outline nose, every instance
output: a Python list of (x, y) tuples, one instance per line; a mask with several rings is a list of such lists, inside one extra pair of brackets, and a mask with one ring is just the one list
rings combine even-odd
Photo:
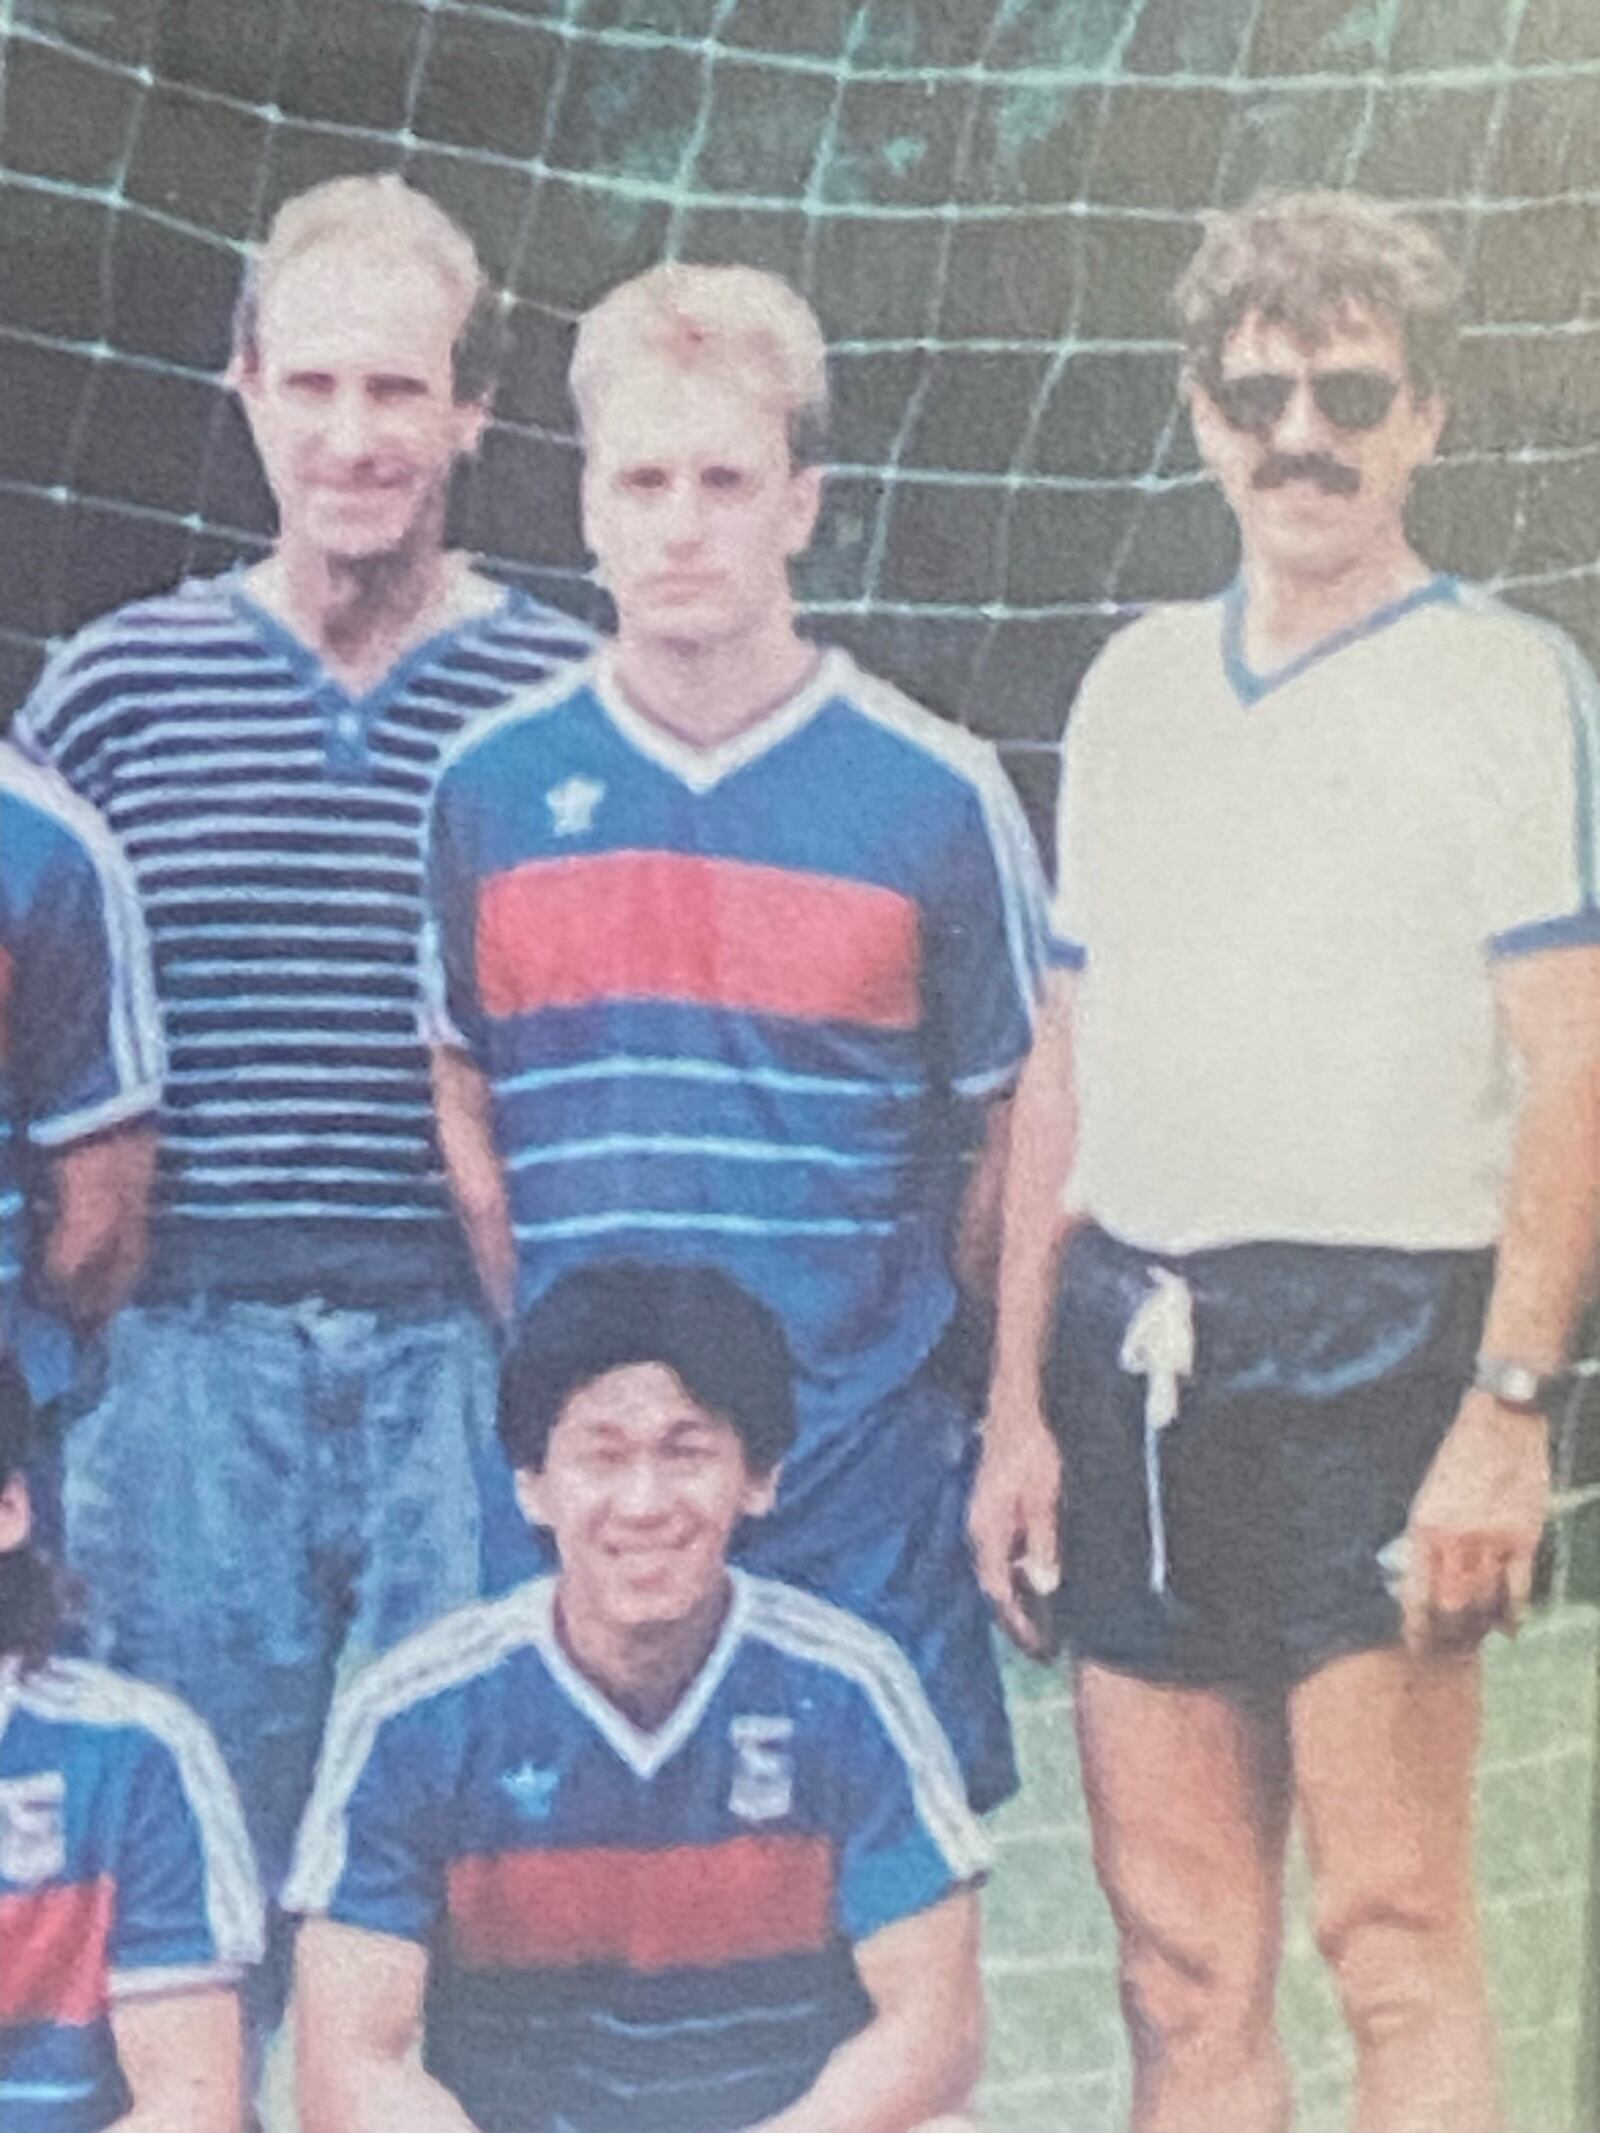
[(664, 531), (668, 544), (674, 552), (689, 551), (699, 544), (703, 533), (702, 497), (698, 483), (691, 480), (673, 482), (665, 502)]
[(324, 438), (329, 449), (345, 459), (358, 460), (370, 449), (373, 437), (371, 411), (364, 395), (356, 391), (342, 390), (333, 396), (325, 409)]
[(650, 1523), (663, 1517), (670, 1508), (669, 1494), (658, 1462), (647, 1457), (629, 1460), (618, 1480), (613, 1495), (613, 1505), (617, 1515), (636, 1523)]
[(1297, 456), (1325, 449), (1328, 443), (1328, 427), (1316, 407), (1308, 380), (1303, 377), (1297, 380), (1289, 402), (1272, 433), (1272, 445), (1281, 454)]

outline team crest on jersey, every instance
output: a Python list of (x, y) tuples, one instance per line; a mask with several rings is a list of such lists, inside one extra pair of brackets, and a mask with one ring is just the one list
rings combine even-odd
[(0, 1782), (0, 1878), (19, 1886), (37, 1885), (61, 1874), (65, 1867), (65, 1778), (61, 1772), (45, 1772)]
[(756, 1822), (781, 1819), (792, 1811), (794, 1763), (786, 1744), (793, 1738), (794, 1722), (787, 1716), (740, 1715), (730, 1723), (730, 1740), (736, 1760), (729, 1800), (730, 1811), (743, 1820)]
[(592, 828), (596, 811), (606, 789), (603, 783), (580, 775), (573, 775), (548, 791), (546, 798), (551, 816), (553, 834), (559, 838), (585, 834)]

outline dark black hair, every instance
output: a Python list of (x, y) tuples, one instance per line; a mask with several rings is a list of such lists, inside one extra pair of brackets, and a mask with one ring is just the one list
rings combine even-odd
[[(17, 1548), (0, 1551), (0, 1657), (18, 1656), (28, 1668), (42, 1664), (53, 1648), (61, 1620), (61, 1601), (55, 1575), (48, 1561), (27, 1543)], [(9, 1357), (0, 1352), (0, 1489), (8, 1486), (26, 1470), (33, 1443), (34, 1425), (32, 1402), (19, 1366)]]
[(542, 1470), (552, 1432), (572, 1395), (612, 1370), (641, 1363), (659, 1363), (673, 1372), (694, 1403), (725, 1421), (739, 1436), (751, 1471), (766, 1475), (777, 1465), (794, 1439), (793, 1363), (782, 1331), (771, 1311), (719, 1271), (708, 1266), (620, 1263), (578, 1269), (560, 1278), (525, 1317), (502, 1369), (497, 1429), (512, 1466)]

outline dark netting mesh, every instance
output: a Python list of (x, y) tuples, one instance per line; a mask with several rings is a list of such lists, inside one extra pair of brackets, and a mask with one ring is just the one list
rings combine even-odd
[(1083, 667), (1129, 602), (1212, 590), (1231, 569), (1231, 531), (1176, 411), (1167, 292), (1194, 239), (1193, 211), (1277, 181), (1351, 183), (1417, 204), (1470, 268), (1472, 329), (1446, 459), (1417, 497), (1418, 529), (1439, 561), (1497, 583), (1600, 644), (1594, 606), (1600, 453), (1600, 6), (1581, 0), (675, 0), (9, 0), (0, 147), (0, 694), (16, 696), (46, 639), (118, 599), (245, 550), (271, 523), (239, 420), (216, 385), (241, 245), (291, 192), (332, 173), (400, 166), (470, 224), (511, 297), (513, 360), (461, 531), (501, 569), (587, 608), (563, 370), (573, 316), (613, 280), (664, 255), (757, 261), (792, 275), (816, 302), (836, 349), (838, 474), (804, 587), (816, 624), (949, 713), (999, 738), (1036, 811), (1048, 798), (1050, 750)]
[[(242, 248), (285, 197), (330, 174), (399, 167), (470, 225), (508, 297), (513, 353), (479, 476), (463, 486), (460, 532), (502, 573), (593, 613), (575, 511), (576, 463), (563, 378), (574, 317), (613, 281), (664, 256), (765, 263), (793, 277), (818, 306), (836, 353), (836, 476), (803, 589), (816, 626), (943, 711), (996, 738), (1043, 829), (1058, 737), (1083, 667), (1133, 603), (1213, 591), (1233, 569), (1232, 533), (1177, 410), (1168, 294), (1205, 205), (1237, 203), (1265, 183), (1353, 184), (1416, 205), (1468, 268), (1471, 326), (1444, 458), (1416, 497), (1418, 534), (1431, 556), (1555, 617), (1600, 651), (1600, 0), (495, 0), (0, 0), (0, 721), (27, 685), (45, 643), (108, 605), (259, 548), (272, 520), (239, 418), (218, 383)], [(1594, 1683), (1581, 1609), (1501, 1676), (1486, 1769), (1486, 1903), (1522, 2125), (1572, 2124)], [(995, 2126), (1020, 2133), (1120, 2124), (1125, 2100), (1105, 1925), (1092, 1891), (1060, 1695), (1018, 1686), (1029, 1779), (990, 1903)], [(1289, 2022), (1311, 2127), (1342, 2123), (1349, 2060), (1303, 1934), (1290, 1945)], [(1569, 1440), (1563, 1560), (1600, 1585), (1599, 1453)]]

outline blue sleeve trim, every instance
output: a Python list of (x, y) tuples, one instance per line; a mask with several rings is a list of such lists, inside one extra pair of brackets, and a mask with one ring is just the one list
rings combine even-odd
[(1081, 971), (1087, 965), (1087, 950), (1080, 944), (1053, 933), (1049, 937), (1047, 945), (1047, 955), (1049, 966), (1056, 970)]
[(1600, 908), (1590, 907), (1563, 917), (1538, 921), (1514, 927), (1491, 938), (1489, 945), (1491, 955), (1497, 958), (1507, 958), (1556, 949), (1600, 944)]
[(877, 1853), (857, 1863), (838, 1899), (839, 1923), (845, 1936), (853, 1945), (905, 1918), (928, 1909), (961, 1888), (976, 1884), (958, 1879), (932, 1841), (919, 1829), (916, 1834), (890, 1851)]

